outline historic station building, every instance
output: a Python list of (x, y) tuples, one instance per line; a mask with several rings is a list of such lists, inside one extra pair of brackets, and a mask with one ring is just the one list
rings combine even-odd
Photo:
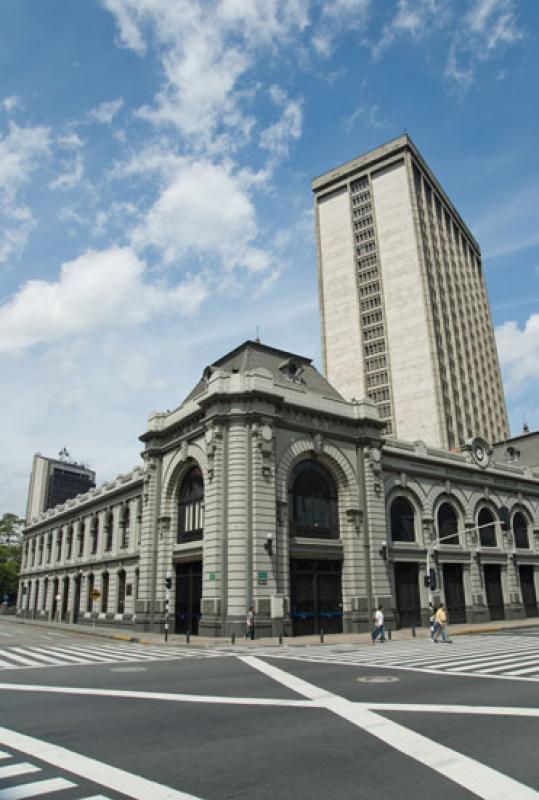
[[(384, 437), (384, 425), (372, 400), (347, 402), (305, 358), (249, 340), (205, 369), (202, 378), (177, 410), (152, 415), (143, 436), (143, 464), (129, 473), (29, 519), (25, 534), (18, 600), (19, 615), (162, 631), (166, 616), (167, 578), (171, 577), (169, 621), (171, 631), (217, 636), (243, 632), (246, 608), (256, 607), (257, 635), (362, 630), (369, 628), (372, 608), (383, 602), (390, 627), (426, 623), (429, 600), (445, 599), (452, 622), (537, 616), (539, 589), (539, 473), (514, 461), (493, 461), (488, 444), (477, 438), (459, 453)], [(436, 573), (436, 589), (426, 587), (427, 560)]]

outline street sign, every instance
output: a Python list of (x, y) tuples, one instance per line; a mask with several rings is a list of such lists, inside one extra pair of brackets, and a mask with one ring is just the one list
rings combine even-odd
[(100, 591), (96, 589), (94, 589), (91, 594), (92, 599), (95, 600), (99, 599), (99, 598), (101, 595)]
[(212, 572), (208, 573), (208, 580), (211, 581), (215, 581), (216, 579), (216, 574), (215, 572)]
[(268, 579), (268, 573), (265, 571), (261, 571), (259, 572), (258, 573), (258, 585), (267, 585)]

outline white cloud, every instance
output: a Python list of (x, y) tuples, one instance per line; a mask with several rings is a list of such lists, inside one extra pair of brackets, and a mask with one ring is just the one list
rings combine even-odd
[(539, 314), (535, 313), (530, 316), (525, 324), (524, 328), (520, 329), (515, 321), (509, 321), (496, 328), (496, 336), (501, 366), (506, 376), (505, 385), (508, 393), (518, 395), (522, 393), (530, 381), (539, 381)]
[(514, 44), (525, 37), (517, 22), (514, 0), (474, 0), (455, 35), (449, 51), (445, 72), (446, 76), (464, 89), (473, 82), (475, 71), (479, 63), (489, 61), (504, 46)]
[(189, 255), (199, 255), (207, 258), (217, 254), (226, 268), (243, 267), (251, 271), (259, 271), (269, 266), (269, 257), (253, 244), (258, 234), (255, 209), (244, 188), (240, 177), (225, 166), (202, 160), (177, 159), (176, 168), (159, 197), (147, 214), (145, 221), (133, 231), (133, 246), (141, 249), (152, 246), (162, 251), (165, 262), (170, 263), (176, 262)]
[(387, 48), (391, 46), (396, 38), (400, 36), (408, 36), (414, 39), (419, 39), (428, 34), (432, 27), (440, 25), (446, 16), (440, 0), (398, 0), (396, 12), (391, 21), (384, 26), (381, 38), (372, 47), (373, 58), (379, 58)]
[(89, 119), (102, 124), (106, 124), (110, 125), (123, 106), (124, 104), (123, 98), (119, 98), (113, 101), (104, 102), (95, 108), (91, 110), (88, 114)]
[(22, 206), (15, 206), (11, 205), (3, 209), (3, 213), (0, 217), (2, 223), (0, 235), (0, 263), (6, 262), (13, 257), (19, 254), (24, 248), (31, 232), (35, 226), (35, 220), (29, 208)]
[(371, 6), (371, 0), (333, 0), (333, 2), (323, 2), (321, 8), (321, 14), (311, 39), (311, 43), (316, 53), (325, 58), (329, 57), (333, 49), (333, 45), (335, 40), (341, 32), (346, 31), (359, 30), (366, 27), (368, 16)]
[(84, 171), (84, 160), (81, 153), (77, 152), (74, 159), (72, 161), (68, 166), (67, 170), (48, 183), (49, 188), (55, 190), (68, 190), (73, 188), (79, 184), (83, 177)]
[(167, 0), (103, 0), (104, 6), (115, 16), (122, 43), (140, 54), (144, 53), (147, 39), (155, 39), (161, 53), (164, 82), (152, 105), (140, 108), (138, 114), (156, 126), (175, 126), (188, 139), (194, 149), (210, 151), (235, 150), (240, 142), (248, 140), (254, 122), (244, 104), (246, 86), (240, 84), (261, 54), (261, 48), (274, 48), (294, 32), (303, 30), (308, 23), (306, 0), (197, 0), (176, 0), (173, 4)]
[(47, 343), (66, 336), (80, 336), (96, 330), (120, 328), (143, 323), (159, 312), (170, 311), (180, 314), (189, 314), (195, 312), (206, 295), (204, 287), (200, 280), (191, 280), (170, 288), (150, 283), (145, 277), (145, 264), (128, 248), (113, 248), (103, 251), (91, 251), (72, 261), (63, 264), (58, 281), (31, 280), (27, 282), (11, 300), (0, 307), (0, 351), (14, 352), (39, 343)]
[(20, 127), (13, 123), (10, 123), (7, 134), (2, 138), (0, 136), (0, 194), (8, 201), (12, 199), (21, 186), (27, 183), (32, 174), (40, 165), (42, 157), (50, 152), (50, 137), (49, 130), (45, 127)]
[(0, 105), (4, 110), (8, 114), (16, 108), (20, 106), (21, 104), (20, 98), (16, 96), (9, 96), (4, 98), (0, 101)]
[(71, 131), (71, 133), (57, 137), (57, 144), (61, 147), (70, 150), (74, 150), (82, 148), (84, 145), (84, 143), (77, 133)]
[(274, 85), (270, 90), (270, 95), (274, 103), (282, 109), (282, 115), (278, 121), (262, 131), (260, 135), (260, 145), (262, 149), (267, 149), (275, 158), (282, 158), (288, 156), (290, 141), (300, 137), (302, 130), (302, 107), (300, 101), (288, 99), (286, 93)]

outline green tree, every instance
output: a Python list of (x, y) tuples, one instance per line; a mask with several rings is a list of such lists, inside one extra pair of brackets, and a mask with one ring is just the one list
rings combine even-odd
[(22, 529), (25, 521), (12, 513), (4, 513), (0, 520), (0, 602), (14, 603), (16, 599), (22, 547)]
[(0, 519), (0, 544), (5, 545), (11, 545), (20, 542), (22, 534), (22, 529), (24, 525), (24, 520), (20, 518), (15, 514), (7, 512)]

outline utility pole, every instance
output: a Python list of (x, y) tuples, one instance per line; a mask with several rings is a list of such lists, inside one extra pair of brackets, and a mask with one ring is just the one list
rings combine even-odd
[(165, 604), (165, 621), (164, 628), (165, 642), (169, 641), (168, 640), (168, 627), (170, 600), (171, 577), (170, 572), (167, 572), (165, 580), (166, 591)]

